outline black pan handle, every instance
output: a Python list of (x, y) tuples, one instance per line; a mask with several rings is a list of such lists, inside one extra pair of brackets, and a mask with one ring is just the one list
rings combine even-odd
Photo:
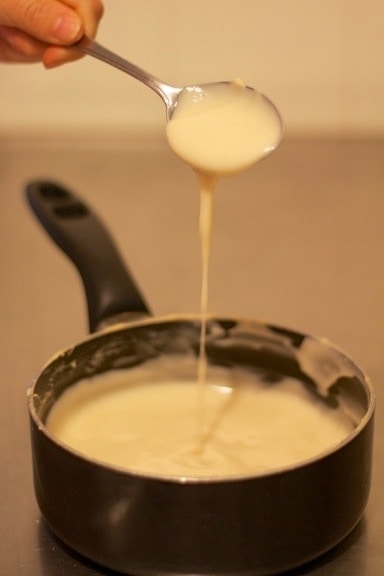
[(102, 324), (111, 323), (114, 318), (126, 313), (148, 315), (150, 311), (128, 271), (110, 235), (100, 220), (82, 200), (60, 184), (50, 181), (39, 180), (28, 183), (26, 187), (26, 195), (30, 206), (44, 228), (55, 242), (75, 264), (82, 278), (87, 300), (90, 332), (95, 332)]

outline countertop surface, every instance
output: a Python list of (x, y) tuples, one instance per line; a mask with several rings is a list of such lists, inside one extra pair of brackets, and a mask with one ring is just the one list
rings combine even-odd
[[(199, 196), (193, 173), (173, 156), (163, 141), (115, 139), (103, 143), (95, 141), (53, 142), (46, 141), (0, 142), (0, 264), (1, 268), (0, 383), (0, 576), (84, 576), (113, 574), (70, 553), (49, 531), (39, 513), (33, 491), (26, 396), (29, 385), (44, 363), (56, 352), (82, 340), (87, 332), (86, 306), (79, 277), (69, 260), (56, 248), (34, 220), (23, 197), (26, 182), (40, 178), (55, 180), (71, 188), (90, 204), (109, 227), (124, 258), (156, 315), (199, 311), (200, 255), (197, 227)], [(299, 331), (324, 336), (344, 350), (367, 373), (375, 386), (377, 401), (372, 490), (364, 518), (342, 544), (319, 559), (290, 573), (294, 576), (380, 576), (384, 573), (384, 198), (384, 141), (302, 141), (285, 141), (273, 155), (244, 174), (221, 181), (215, 196), (215, 221), (210, 274), (210, 310), (219, 315), (257, 318)]]

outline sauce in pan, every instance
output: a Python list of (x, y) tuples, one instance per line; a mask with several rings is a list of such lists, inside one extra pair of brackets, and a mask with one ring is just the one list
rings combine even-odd
[[(340, 408), (331, 409), (319, 398), (314, 397), (298, 380), (287, 378), (271, 384), (266, 382), (256, 374), (240, 370), (209, 368), (205, 394), (206, 422), (204, 434), (196, 438), (195, 404), (196, 400), (196, 383), (193, 377), (193, 358), (175, 361), (175, 357), (161, 357), (136, 368), (111, 372), (81, 381), (67, 390), (53, 406), (47, 424), (49, 431), (66, 444), (87, 456), (109, 464), (150, 475), (180, 477), (220, 477), (248, 475), (294, 465), (339, 444), (354, 428), (353, 418)], [(166, 380), (159, 380), (159, 374), (164, 373), (168, 361), (176, 377)], [(189, 379), (183, 369), (183, 363), (190, 363)]]

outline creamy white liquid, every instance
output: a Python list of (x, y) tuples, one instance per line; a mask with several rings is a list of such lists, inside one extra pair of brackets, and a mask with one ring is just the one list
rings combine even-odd
[(351, 425), (329, 413), (322, 405), (309, 402), (305, 392), (299, 383), (288, 379), (277, 388), (245, 383), (235, 389), (228, 380), (228, 372), (216, 370), (208, 379), (205, 347), (210, 249), (212, 228), (213, 196), (219, 177), (244, 170), (274, 149), (280, 140), (280, 118), (261, 94), (247, 89), (239, 80), (233, 83), (185, 90), (167, 127), (167, 137), (172, 150), (194, 169), (198, 177), (201, 195), (200, 230), (202, 256), (201, 323), (200, 354), (197, 367), (197, 379), (186, 380), (182, 378), (153, 383), (156, 370), (138, 369), (140, 383), (135, 382), (137, 371), (116, 373), (83, 382), (69, 389), (55, 405), (47, 423), (49, 430), (65, 443), (83, 453), (106, 463), (153, 475), (181, 477), (215, 477), (250, 474), (267, 469), (286, 466), (310, 457), (343, 439), (351, 431)]
[(213, 194), (217, 179), (214, 175), (197, 174), (200, 186), (200, 206), (199, 227), (201, 250), (202, 272), (200, 304), (201, 321), (200, 342), (200, 348), (198, 362), (197, 382), (198, 384), (198, 395), (196, 405), (197, 422), (196, 431), (196, 441), (199, 445), (204, 435), (207, 407), (205, 402), (206, 388), (205, 384), (207, 371), (206, 342), (206, 330), (208, 310), (209, 280), (209, 263), (211, 248), (211, 240), (213, 224)]
[(213, 218), (213, 195), (220, 176), (233, 174), (244, 170), (274, 150), (281, 138), (281, 121), (274, 107), (259, 93), (246, 87), (240, 79), (235, 82), (192, 87), (186, 88), (179, 97), (177, 106), (166, 129), (169, 145), (176, 154), (196, 171), (200, 188), (200, 215), (199, 224), (202, 258), (202, 277), (200, 309), (202, 318), (198, 372), (197, 428), (196, 432), (197, 442), (204, 434), (207, 409), (205, 399), (206, 392), (204, 385), (207, 370), (205, 344), (206, 321), (208, 309), (209, 264)]
[(226, 83), (186, 88), (179, 97), (177, 106), (166, 128), (167, 139), (172, 150), (185, 162), (198, 172), (218, 176), (233, 174), (244, 170), (273, 150), (281, 139), (281, 121), (275, 110), (261, 94), (246, 87), (239, 79), (231, 83)]
[(163, 370), (164, 362), (174, 363), (176, 376), (179, 360), (163, 358), (150, 361), (143, 367), (113, 372), (82, 381), (68, 389), (55, 404), (49, 415), (47, 429), (67, 445), (96, 460), (122, 468), (158, 476), (187, 477), (219, 477), (248, 475), (294, 465), (337, 445), (355, 428), (352, 419), (341, 410), (332, 410), (319, 400), (314, 399), (298, 380), (287, 378), (276, 384), (266, 384), (257, 376), (244, 371), (231, 371), (210, 367), (205, 394), (206, 424), (204, 436), (200, 445), (196, 445), (196, 423), (195, 419), (196, 383), (193, 378), (186, 379), (182, 372), (174, 379), (152, 382)]

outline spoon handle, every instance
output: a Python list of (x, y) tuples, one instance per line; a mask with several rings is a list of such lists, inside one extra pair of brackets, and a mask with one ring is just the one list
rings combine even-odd
[(80, 52), (94, 57), (122, 71), (135, 78), (146, 85), (154, 91), (161, 97), (168, 109), (173, 106), (174, 101), (181, 89), (169, 85), (161, 81), (134, 64), (123, 58), (84, 35), (79, 41), (71, 46)]

